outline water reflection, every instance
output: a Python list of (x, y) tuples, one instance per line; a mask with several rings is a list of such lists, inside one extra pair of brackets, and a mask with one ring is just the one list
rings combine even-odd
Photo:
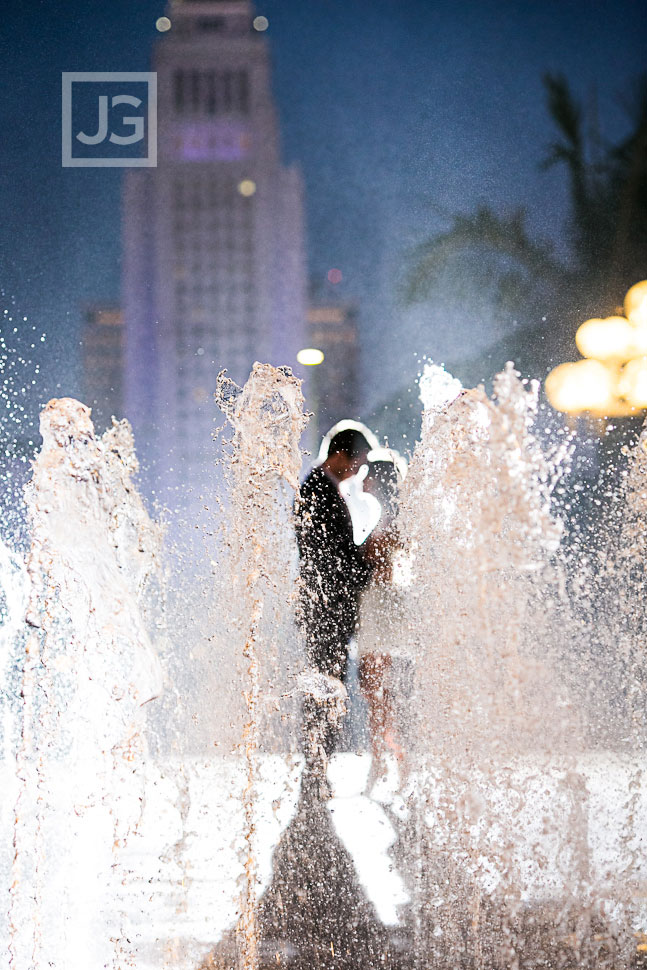
[[(259, 965), (264, 968), (280, 965), (298, 968), (325, 967), (358, 968), (399, 966), (395, 950), (400, 942), (394, 932), (383, 922), (358, 877), (357, 860), (347, 846), (357, 849), (363, 841), (363, 850), (379, 854), (379, 847), (360, 832), (366, 820), (348, 797), (322, 801), (316, 781), (306, 777), (295, 812), (274, 853), (271, 882), (258, 903), (260, 932)], [(224, 968), (233, 965), (236, 957), (236, 937), (231, 932), (202, 966)], [(347, 839), (340, 838), (339, 827), (345, 834)], [(340, 825), (336, 823), (338, 813), (342, 816)]]

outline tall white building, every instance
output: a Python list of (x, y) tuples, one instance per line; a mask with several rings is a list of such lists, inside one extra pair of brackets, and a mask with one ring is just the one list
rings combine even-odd
[(125, 364), (126, 412), (133, 422), (139, 447), (152, 466), (151, 483), (160, 482), (163, 489), (187, 486), (199, 491), (213, 473), (214, 447), (211, 440), (217, 415), (213, 399), (217, 374), (224, 367), (236, 381), (243, 382), (255, 360), (296, 366), (296, 354), (306, 339), (306, 289), (302, 189), (299, 171), (281, 164), (277, 118), (271, 92), (267, 37), (253, 27), (253, 10), (249, 0), (186, 0), (172, 4), (167, 12), (172, 27), (157, 40), (153, 65), (158, 77), (158, 167), (153, 169), (133, 168), (126, 172), (124, 199), (123, 295), (126, 339)]

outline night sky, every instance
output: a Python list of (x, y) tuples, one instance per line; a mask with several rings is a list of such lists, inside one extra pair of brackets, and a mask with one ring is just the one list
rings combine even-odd
[[(486, 202), (503, 211), (525, 204), (533, 231), (565, 248), (563, 229), (567, 200), (565, 173), (538, 171), (552, 133), (544, 105), (541, 77), (546, 70), (565, 72), (582, 99), (597, 97), (602, 128), (612, 138), (622, 133), (626, 123), (617, 97), (644, 67), (647, 35), (643, 3), (625, 0), (609, 3), (557, 0), (542, 3), (448, 2), (412, 0), (259, 0), (255, 9), (269, 18), (275, 92), (281, 120), (285, 161), (299, 161), (306, 180), (310, 275), (321, 279), (332, 266), (345, 274), (337, 293), (360, 300), (366, 371), (382, 373), (381, 391), (396, 387), (414, 366), (413, 351), (439, 357), (458, 353), (461, 341), (487, 343), (489, 335), (475, 320), (456, 330), (437, 321), (420, 328), (425, 309), (407, 315), (398, 307), (394, 283), (406, 251), (413, 243), (447, 226), (450, 216)], [(47, 359), (39, 393), (79, 393), (78, 340), (82, 305), (119, 299), (121, 170), (60, 168), (60, 88), (62, 71), (140, 71), (149, 69), (156, 18), (165, 12), (163, 0), (32, 0), (3, 10), (0, 40), (2, 161), (0, 241), (0, 279), (4, 308), (11, 306), (46, 336)]]

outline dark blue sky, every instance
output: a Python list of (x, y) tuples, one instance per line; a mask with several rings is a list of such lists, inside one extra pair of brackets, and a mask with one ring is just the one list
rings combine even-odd
[[(360, 298), (368, 364), (374, 367), (397, 341), (399, 318), (392, 285), (403, 253), (410, 244), (448, 224), (442, 214), (468, 210), (485, 201), (501, 209), (527, 205), (533, 231), (560, 243), (567, 198), (563, 173), (537, 170), (551, 133), (543, 101), (541, 76), (546, 70), (566, 72), (578, 94), (589, 99), (596, 86), (601, 122), (609, 136), (620, 134), (625, 123), (616, 97), (644, 66), (647, 35), (643, 3), (622, 0), (612, 3), (557, 0), (534, 4), (483, 0), (467, 3), (414, 0), (259, 0), (256, 11), (269, 17), (275, 89), (282, 125), (285, 158), (301, 164), (306, 181), (310, 270), (318, 278), (333, 266), (343, 269), (342, 294)], [(60, 72), (148, 70), (156, 18), (165, 12), (163, 0), (30, 0), (3, 8), (0, 45), (0, 129), (2, 133), (2, 178), (0, 188), (0, 286), (37, 328), (48, 332), (47, 385), (60, 377), (65, 393), (78, 393), (78, 328), (82, 304), (119, 298), (120, 170), (60, 168)], [(436, 324), (414, 349), (441, 356), (448, 338)], [(411, 341), (403, 340), (404, 353), (411, 357)], [(392, 366), (389, 380), (398, 381)]]

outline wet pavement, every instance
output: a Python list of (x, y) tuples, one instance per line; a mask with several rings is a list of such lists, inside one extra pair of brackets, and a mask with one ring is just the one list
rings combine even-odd
[[(632, 956), (618, 942), (613, 930), (572, 899), (571, 916), (568, 905), (518, 907), (514, 915), (504, 915), (500, 900), (477, 894), (452, 855), (438, 850), (424, 837), (413, 813), (401, 824), (391, 853), (399, 869), (408, 873), (407, 888), (413, 900), (426, 900), (422, 908), (413, 903), (401, 908), (398, 925), (385, 926), (357, 877), (356, 863), (338, 835), (327, 800), (321, 799), (317, 783), (302, 786), (297, 808), (274, 853), (272, 878), (258, 904), (258, 970), (283, 967), (299, 970), (500, 970), (636, 970), (647, 967), (647, 954), (636, 947)], [(200, 970), (245, 970), (235, 929), (230, 931), (200, 966)], [(441, 886), (445, 897), (442, 927), (434, 905)]]
[[(318, 786), (313, 783), (303, 787), (295, 814), (275, 851), (272, 879), (258, 906), (259, 944), (260, 968), (283, 966), (299, 970), (334, 968), (338, 970), (375, 967), (391, 970), (407, 965), (398, 953), (409, 941), (402, 938), (402, 932), (391, 930), (382, 923), (358, 880), (353, 860), (335, 830), (327, 802), (319, 798)], [(235, 932), (231, 932), (214, 950), (203, 967), (221, 970), (237, 966), (237, 944)]]

